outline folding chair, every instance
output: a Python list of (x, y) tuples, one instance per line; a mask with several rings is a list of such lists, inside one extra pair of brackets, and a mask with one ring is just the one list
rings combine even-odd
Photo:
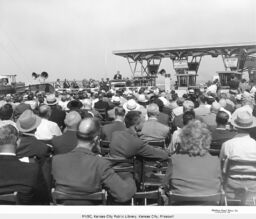
[(52, 189), (52, 196), (53, 204), (56, 205), (106, 205), (107, 201), (107, 192), (104, 190), (102, 190), (102, 191), (90, 194), (70, 194), (55, 190), (56, 189)]
[(141, 187), (142, 191), (144, 191), (150, 189), (150, 190), (158, 188), (162, 185), (164, 177), (165, 177), (166, 168), (161, 166), (161, 162), (155, 162), (151, 161), (149, 162), (145, 160), (143, 160), (142, 171), (142, 178)]
[(225, 205), (226, 207), (227, 203), (224, 191), (219, 192), (219, 193), (203, 195), (197, 194), (199, 195), (185, 195), (175, 194), (170, 191), (168, 195), (169, 201), (169, 205)]
[(256, 206), (256, 187), (255, 190), (250, 190), (246, 188), (245, 187), (244, 194), (242, 197), (241, 201), (241, 205), (246, 206)]
[(157, 147), (164, 149), (166, 149), (166, 144), (165, 140), (160, 140), (158, 141), (147, 141), (148, 144), (152, 146)]
[(135, 157), (129, 158), (131, 159), (119, 158), (114, 158), (106, 157), (107, 160), (111, 161), (112, 165), (112, 167), (115, 171), (115, 172), (119, 173), (117, 172), (129, 172), (133, 174), (134, 174), (135, 170), (134, 167)]
[(161, 196), (161, 192), (159, 188), (158, 190), (151, 191), (137, 192), (135, 194), (132, 198), (131, 203), (131, 205), (161, 205), (163, 204)]
[(19, 204), (18, 199), (18, 193), (16, 192), (12, 192), (14, 193), (4, 194), (0, 194), (0, 205), (17, 205)]
[[(227, 191), (231, 189), (234, 194), (235, 194), (235, 198), (230, 199), (230, 197), (227, 201), (229, 206), (230, 205), (241, 205), (245, 204), (246, 200), (245, 195), (246, 195), (246, 193), (249, 198), (249, 193), (253, 191), (251, 191), (246, 187), (241, 185), (241, 188), (232, 189), (228, 184), (228, 180), (231, 179), (236, 179), (235, 175), (244, 176), (242, 180), (252, 180), (255, 184), (255, 190), (256, 192), (256, 161), (242, 160), (238, 160), (228, 159), (224, 161), (223, 162), (223, 173), (222, 171), (223, 179), (223, 186), (226, 193), (227, 194), (232, 191)], [(250, 191), (250, 192), (245, 193), (247, 192), (245, 191)]]
[(101, 155), (104, 156), (108, 155), (110, 150), (109, 145), (110, 145), (110, 141), (100, 140), (100, 145)]
[(212, 148), (208, 149), (209, 153), (213, 156), (219, 156), (220, 152), (220, 149), (215, 149)]
[(103, 119), (103, 121), (106, 121), (108, 118), (107, 110), (104, 108), (101, 109), (95, 108), (96, 111), (99, 112)]

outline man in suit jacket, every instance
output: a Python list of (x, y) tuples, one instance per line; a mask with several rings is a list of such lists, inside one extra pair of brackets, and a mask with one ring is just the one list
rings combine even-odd
[(56, 136), (52, 139), (52, 143), (54, 154), (60, 154), (69, 152), (73, 150), (77, 145), (77, 138), (76, 134), (77, 130), (77, 126), (81, 120), (81, 117), (79, 113), (75, 111), (72, 111), (67, 114), (64, 123), (65, 121), (66, 128), (65, 132), (60, 136)]
[(153, 101), (154, 103), (158, 105), (159, 109), (159, 113), (157, 117), (158, 121), (163, 124), (170, 127), (172, 122), (172, 110), (169, 108), (165, 107), (163, 101), (161, 99), (157, 98), (156, 97)]
[(174, 117), (173, 123), (173, 127), (176, 131), (177, 128), (182, 128), (184, 123), (183, 122), (183, 114), (186, 112), (190, 111), (194, 111), (194, 104), (193, 102), (189, 100), (185, 100), (183, 104), (183, 113), (180, 115)]
[(217, 125), (216, 129), (212, 132), (212, 141), (211, 148), (216, 149), (221, 149), (222, 144), (226, 141), (231, 139), (237, 134), (235, 131), (227, 129), (227, 125), (229, 120), (229, 116), (226, 112), (222, 111), (219, 111), (216, 116), (216, 121)]
[(143, 125), (141, 132), (141, 139), (144, 141), (151, 141), (166, 140), (164, 139), (169, 140), (170, 138), (170, 130), (168, 126), (164, 125), (158, 121), (157, 117), (159, 114), (159, 108), (157, 104), (153, 103), (149, 105), (148, 105), (147, 109), (148, 119)]
[(142, 114), (138, 111), (131, 111), (126, 114), (125, 118), (125, 122), (127, 129), (123, 131), (117, 131), (113, 133), (112, 138), (110, 145), (110, 156), (114, 158), (130, 158), (136, 155), (143, 157), (162, 160), (167, 160), (168, 158), (168, 153), (161, 149), (156, 148), (148, 145), (143, 142), (138, 136), (137, 134), (137, 130), (140, 130), (142, 125), (142, 120), (140, 114)]
[(111, 101), (112, 101), (113, 106), (114, 104), (114, 108), (110, 110), (108, 110), (108, 119), (110, 120), (114, 120), (115, 118), (115, 108), (119, 106), (120, 106), (121, 102), (121, 101), (120, 97), (116, 96), (113, 96)]
[(109, 109), (110, 108), (108, 103), (103, 100), (103, 94), (99, 94), (99, 101), (98, 101), (94, 104), (94, 108), (97, 110), (98, 109), (105, 109), (106, 111), (106, 113)]
[(115, 110), (115, 120), (110, 124), (106, 124), (108, 125), (103, 126), (101, 133), (101, 139), (104, 140), (111, 141), (112, 137), (112, 134), (116, 131), (121, 131), (126, 129), (124, 122), (125, 110), (121, 107), (116, 107)]
[(58, 105), (58, 102), (54, 94), (49, 94), (46, 99), (47, 105), (49, 105), (51, 108), (51, 114), (49, 120), (53, 122), (57, 123), (61, 130), (63, 130), (65, 127), (64, 121), (66, 113), (62, 110), (61, 106)]
[(136, 187), (133, 180), (122, 180), (113, 170), (109, 161), (93, 153), (92, 150), (97, 144), (100, 125), (99, 121), (93, 118), (87, 118), (82, 120), (79, 126), (77, 135), (78, 139), (78, 145), (74, 150), (68, 153), (53, 156), (52, 169), (53, 176), (56, 182), (56, 190), (73, 194), (91, 194), (100, 191), (103, 187), (107, 189), (110, 196), (114, 198), (115, 201), (124, 202), (129, 200), (133, 196), (136, 191)]
[(41, 122), (41, 121), (40, 117), (36, 116), (31, 110), (25, 110), (20, 116), (17, 121), (16, 123), (17, 127), (21, 134), (20, 139), (20, 143), (18, 147), (17, 148), (17, 156), (20, 157), (33, 157), (35, 156), (39, 158), (43, 158), (49, 155), (49, 152), (50, 148), (44, 143), (36, 139), (35, 134), (37, 128)]
[(18, 136), (18, 132), (14, 126), (10, 125), (0, 127), (0, 193), (3, 194), (18, 192), (18, 198), (20, 204), (45, 204), (49, 201), (47, 195), (47, 188), (42, 175), (41, 169), (37, 163), (31, 163), (21, 162), (16, 155), (16, 148)]

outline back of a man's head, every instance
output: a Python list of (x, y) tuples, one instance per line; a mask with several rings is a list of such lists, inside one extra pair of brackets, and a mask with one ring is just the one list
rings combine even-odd
[(213, 102), (210, 108), (210, 111), (213, 113), (217, 114), (219, 111), (221, 107), (219, 103), (217, 102)]
[(204, 95), (200, 95), (198, 99), (199, 99), (200, 104), (205, 104), (206, 102), (206, 97)]
[(125, 115), (125, 109), (121, 107), (116, 107), (115, 110), (115, 117), (124, 117)]
[[(18, 132), (16, 128), (14, 126), (10, 125), (7, 125), (0, 127), (0, 152), (13, 152), (12, 150), (16, 147), (16, 143), (18, 138)], [(12, 146), (14, 147), (11, 147)]]
[(224, 108), (225, 108), (227, 104), (226, 99), (222, 98), (219, 100), (219, 102), (220, 106)]
[(177, 101), (176, 102), (178, 106), (182, 106), (185, 100), (183, 97), (178, 97)]
[(125, 123), (127, 128), (130, 128), (131, 127), (139, 124), (141, 120), (141, 112), (139, 111), (130, 111), (126, 114), (125, 119)]
[(44, 104), (40, 106), (39, 109), (39, 116), (42, 118), (46, 118), (47, 120), (50, 116), (51, 112), (51, 107), (47, 105)]
[(72, 111), (68, 113), (65, 118), (64, 122), (67, 128), (76, 129), (77, 127), (77, 126), (81, 120), (81, 115), (76, 111)]
[(184, 112), (183, 117), (183, 125), (185, 126), (186, 125), (191, 121), (195, 119), (195, 113), (192, 109), (192, 111), (188, 111)]
[(194, 103), (192, 101), (188, 100), (186, 100), (185, 102), (184, 100), (183, 107), (183, 111), (185, 112), (189, 111), (193, 111), (194, 109)]
[(229, 120), (229, 116), (226, 112), (222, 111), (219, 111), (216, 116), (216, 121), (217, 125), (219, 125), (226, 126)]
[(12, 105), (7, 103), (8, 104), (3, 105), (0, 109), (0, 119), (3, 120), (7, 120), (11, 119), (12, 116), (14, 111)]
[(85, 142), (92, 142), (96, 136), (98, 136), (100, 128), (100, 123), (98, 119), (92, 118), (85, 118), (79, 123), (77, 133), (78, 140)]
[(164, 104), (162, 100), (158, 98), (154, 98), (153, 101), (154, 103), (158, 105), (160, 113), (161, 111), (162, 113), (164, 106)]
[(154, 117), (158, 116), (160, 112), (159, 113), (159, 108), (157, 104), (153, 103), (151, 105), (150, 103), (147, 107), (147, 111), (148, 117)]

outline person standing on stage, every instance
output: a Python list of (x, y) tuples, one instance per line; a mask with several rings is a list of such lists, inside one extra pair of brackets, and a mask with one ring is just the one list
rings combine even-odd
[(117, 80), (122, 80), (122, 74), (121, 76), (120, 71), (116, 71), (118, 72), (114, 75), (114, 79)]

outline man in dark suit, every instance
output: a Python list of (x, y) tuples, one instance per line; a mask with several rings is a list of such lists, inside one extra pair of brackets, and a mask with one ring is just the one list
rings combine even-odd
[(149, 105), (148, 105), (147, 109), (148, 119), (143, 125), (141, 132), (141, 139), (144, 141), (154, 141), (165, 140), (169, 141), (170, 139), (170, 130), (168, 126), (164, 125), (158, 121), (157, 117), (159, 114), (159, 108), (157, 104), (153, 103)]
[(108, 116), (107, 112), (110, 108), (109, 104), (107, 104), (109, 103), (104, 101), (104, 96), (103, 94), (99, 94), (98, 99), (100, 100), (98, 101), (94, 104), (94, 109), (99, 112), (103, 119), (104, 120), (108, 120)]
[(87, 118), (82, 120), (78, 127), (78, 131), (77, 135), (78, 139), (78, 145), (74, 150), (68, 153), (53, 156), (52, 169), (53, 176), (56, 182), (56, 190), (72, 194), (89, 194), (97, 192), (103, 188), (107, 189), (110, 196), (114, 198), (115, 201), (122, 202), (128, 201), (133, 196), (136, 191), (136, 187), (132, 179), (123, 180), (114, 172), (109, 161), (93, 153), (92, 151), (97, 144), (100, 126), (99, 120), (91, 118)]
[(183, 114), (188, 111), (193, 111), (194, 109), (194, 104), (193, 102), (189, 100), (185, 100), (183, 104), (183, 113), (180, 115), (174, 117), (173, 124), (174, 131), (178, 128), (182, 128), (183, 126)]
[(72, 111), (67, 114), (64, 123), (65, 121), (66, 128), (65, 132), (60, 136), (55, 136), (52, 140), (51, 142), (53, 147), (54, 154), (60, 154), (69, 152), (73, 150), (77, 145), (77, 138), (76, 134), (77, 130), (77, 126), (81, 120), (81, 117), (79, 113), (75, 111)]
[(65, 111), (62, 110), (61, 106), (58, 105), (58, 102), (54, 94), (49, 94), (46, 99), (47, 105), (49, 105), (51, 108), (51, 114), (49, 120), (53, 122), (57, 123), (61, 130), (63, 130), (65, 127), (64, 120), (66, 115)]
[(130, 158), (136, 155), (143, 157), (162, 160), (167, 160), (168, 158), (168, 153), (165, 151), (161, 149), (155, 148), (144, 143), (138, 136), (137, 131), (141, 130), (142, 126), (142, 121), (141, 116), (139, 111), (131, 111), (126, 114), (125, 118), (125, 122), (127, 129), (123, 131), (117, 131), (113, 133), (112, 138), (110, 145), (110, 156), (114, 158)]
[(111, 141), (112, 137), (112, 134), (116, 131), (121, 131), (126, 129), (126, 127), (124, 123), (125, 110), (121, 107), (116, 107), (115, 110), (115, 120), (110, 124), (106, 124), (108, 125), (103, 126), (101, 133), (101, 139), (104, 140)]
[(3, 194), (18, 192), (19, 203), (28, 205), (33, 204), (45, 204), (48, 202), (47, 194), (47, 188), (45, 183), (43, 179), (42, 173), (38, 164), (36, 163), (31, 163), (21, 162), (16, 155), (16, 149), (18, 137), (18, 132), (14, 126), (10, 125), (0, 127), (0, 193)]
[(106, 111), (109, 110), (109, 104), (103, 100), (104, 95), (103, 94), (99, 94), (98, 99), (99, 97), (99, 101), (98, 101), (94, 104), (94, 108), (97, 110), (98, 109), (105, 109)]
[(213, 132), (212, 133), (212, 141), (211, 148), (214, 149), (221, 149), (222, 144), (226, 141), (232, 139), (237, 133), (234, 131), (229, 130), (226, 126), (227, 126), (229, 120), (229, 116), (226, 112), (222, 111), (219, 111), (216, 116), (216, 120), (217, 126)]
[(158, 121), (161, 123), (170, 127), (172, 122), (172, 110), (164, 106), (164, 105), (163, 101), (158, 98), (155, 98), (153, 102), (158, 105), (160, 113), (159, 111), (159, 113), (157, 117)]
[(25, 110), (20, 116), (17, 121), (16, 123), (17, 127), (21, 134), (20, 139), (20, 143), (17, 149), (17, 156), (20, 157), (31, 157), (44, 158), (48, 156), (49, 155), (50, 147), (49, 147), (44, 143), (36, 139), (35, 134), (36, 130), (39, 125), (41, 121), (41, 118), (37, 116), (30, 110)]
[(120, 71), (116, 71), (118, 72), (114, 75), (114, 80), (122, 80), (122, 74), (121, 76)]

